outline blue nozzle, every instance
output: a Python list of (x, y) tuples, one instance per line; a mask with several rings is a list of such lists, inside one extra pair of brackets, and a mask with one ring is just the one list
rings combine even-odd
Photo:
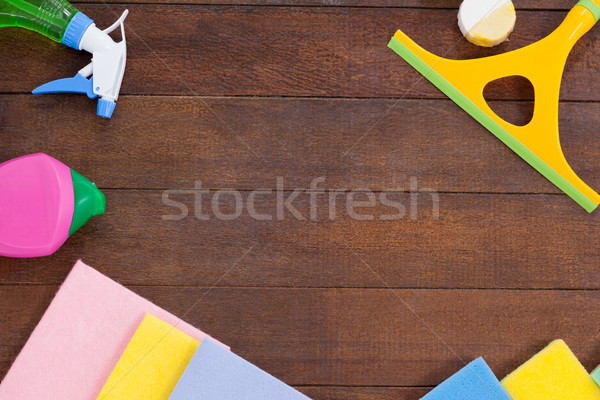
[(85, 32), (88, 28), (94, 21), (81, 12), (77, 12), (71, 20), (65, 31), (63, 36), (62, 43), (79, 51), (79, 45), (82, 38)]
[(113, 101), (103, 99), (99, 99), (98, 102), (97, 111), (97, 115), (104, 118), (111, 118), (112, 115), (116, 105), (117, 104)]

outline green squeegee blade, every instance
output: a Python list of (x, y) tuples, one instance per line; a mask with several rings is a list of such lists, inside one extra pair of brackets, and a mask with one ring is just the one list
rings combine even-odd
[(595, 211), (597, 205), (584, 194), (559, 174), (484, 112), (456, 88), (397, 39), (393, 37), (387, 46), (394, 51), (464, 110), (539, 172), (589, 212)]

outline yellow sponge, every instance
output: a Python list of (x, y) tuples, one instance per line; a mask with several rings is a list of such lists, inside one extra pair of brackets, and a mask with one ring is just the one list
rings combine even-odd
[(516, 12), (512, 0), (464, 0), (460, 7), (458, 16), (459, 26), (463, 34), (470, 42), (479, 46), (492, 47), (500, 44), (506, 40), (515, 27), (516, 17)]
[(167, 400), (199, 346), (200, 342), (150, 314), (146, 315), (96, 400)]
[(555, 340), (544, 349), (501, 381), (502, 384), (513, 400), (600, 400), (600, 389), (593, 380), (563, 340)]

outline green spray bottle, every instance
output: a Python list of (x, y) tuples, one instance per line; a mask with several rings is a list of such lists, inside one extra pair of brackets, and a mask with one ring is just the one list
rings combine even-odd
[[(99, 97), (97, 113), (101, 117), (110, 118), (114, 110), (119, 93), (126, 65), (126, 42), (123, 22), (127, 15), (127, 9), (115, 23), (105, 30), (99, 30), (91, 19), (64, 0), (0, 0), (0, 27), (22, 27), (39, 33), (53, 40), (64, 44), (77, 50), (85, 50), (93, 55), (92, 62), (78, 72), (75, 77), (56, 80), (43, 85), (33, 90), (33, 94), (54, 93), (79, 93), (86, 94), (92, 99)], [(120, 25), (122, 40), (117, 43), (108, 35)]]

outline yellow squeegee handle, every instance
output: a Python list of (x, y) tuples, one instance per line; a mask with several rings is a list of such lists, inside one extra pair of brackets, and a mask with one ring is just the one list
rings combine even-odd
[(591, 11), (595, 18), (595, 19), (597, 23), (600, 19), (600, 0), (582, 0), (576, 5), (582, 6), (586, 8), (590, 11)]
[[(397, 32), (388, 45), (392, 49), (468, 113), (543, 175), (590, 212), (600, 205), (600, 195), (581, 180), (569, 165), (560, 146), (558, 115), (561, 80), (569, 53), (578, 40), (600, 20), (600, 0), (581, 0), (570, 11), (561, 25), (547, 37), (525, 47), (506, 53), (470, 60), (452, 60), (436, 56), (422, 48), (401, 31)], [(514, 75), (523, 76), (534, 85), (536, 101), (532, 119), (526, 126), (516, 126), (507, 122), (493, 112), (483, 95), (484, 88), (488, 83), (501, 78)]]

